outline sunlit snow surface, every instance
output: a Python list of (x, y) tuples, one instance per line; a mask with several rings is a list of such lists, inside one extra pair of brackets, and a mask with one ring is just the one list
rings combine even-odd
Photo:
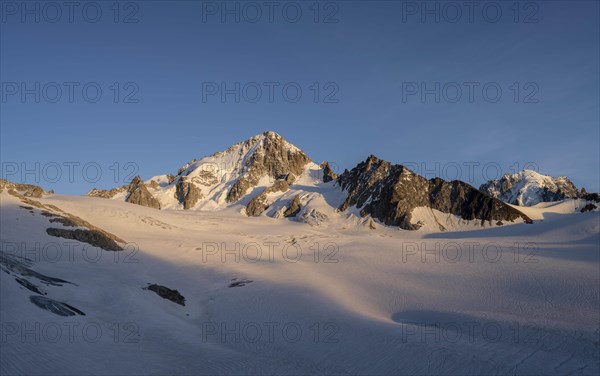
[[(356, 215), (333, 211), (341, 197), (333, 186), (316, 193), (305, 175), (294, 188), (312, 208), (327, 215), (327, 221), (308, 223), (265, 215), (251, 219), (240, 213), (241, 205), (218, 211), (155, 210), (115, 200), (55, 195), (37, 201), (54, 205), (130, 242), (125, 252), (107, 252), (78, 242), (46, 235), (46, 227), (61, 227), (40, 214), (40, 210), (18, 207), (25, 204), (5, 192), (1, 194), (0, 231), (4, 259), (19, 260), (35, 272), (70, 282), (61, 285), (45, 284), (30, 276), (25, 277), (42, 288), (46, 297), (72, 306), (86, 315), (61, 316), (32, 304), (30, 296), (41, 296), (16, 282), (14, 272), (0, 272), (0, 374), (72, 374), (374, 374), (596, 374), (600, 373), (599, 212), (575, 213), (577, 202), (572, 200), (522, 209), (535, 223), (485, 227), (459, 221), (424, 208), (415, 208), (414, 219), (427, 223), (419, 231), (405, 231), (375, 223), (375, 230)], [(186, 299), (183, 307), (142, 288), (154, 283), (178, 290)], [(443, 221), (447, 231), (440, 232), (435, 221)]]

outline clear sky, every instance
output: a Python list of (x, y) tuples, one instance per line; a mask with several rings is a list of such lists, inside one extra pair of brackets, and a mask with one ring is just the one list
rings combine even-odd
[(0, 11), (1, 145), (2, 176), (10, 180), (39, 184), (58, 193), (83, 194), (93, 187), (108, 188), (119, 185), (136, 173), (145, 178), (175, 171), (188, 161), (218, 151), (265, 130), (274, 130), (304, 150), (315, 161), (331, 160), (340, 169), (351, 168), (371, 154), (396, 163), (403, 163), (428, 177), (460, 178), (476, 186), (499, 172), (529, 167), (549, 175), (568, 175), (578, 187), (600, 191), (599, 1), (395, 2), (391, 1), (269, 2), (132, 1), (116, 3), (112, 1), (81, 2), (75, 7), (36, 1), (2, 1)]

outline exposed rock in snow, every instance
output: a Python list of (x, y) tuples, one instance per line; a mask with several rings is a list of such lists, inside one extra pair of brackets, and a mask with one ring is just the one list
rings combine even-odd
[(51, 192), (45, 192), (40, 186), (28, 184), (19, 184), (13, 183), (4, 179), (0, 179), (0, 191), (1, 193), (4, 189), (16, 191), (22, 195), (26, 197), (32, 197), (39, 198), (43, 195)]
[(176, 197), (186, 210), (194, 207), (200, 199), (204, 198), (203, 197), (202, 191), (191, 181), (185, 177), (181, 177), (176, 185)]
[(72, 230), (56, 228), (48, 228), (46, 231), (48, 235), (62, 238), (75, 240), (92, 245), (105, 250), (114, 251), (120, 251), (124, 249), (112, 239), (101, 232), (96, 230), (80, 229), (76, 229)]
[(300, 212), (301, 208), (300, 200), (299, 195), (295, 195), (289, 207), (287, 207), (287, 208), (284, 213), (283, 212), (284, 217), (294, 217)]
[(113, 188), (109, 190), (105, 190), (101, 189), (93, 188), (87, 195), (91, 197), (96, 197), (105, 198), (109, 199), (115, 197), (116, 195), (127, 191), (128, 187), (128, 185), (124, 185), (124, 186)]
[(185, 298), (180, 294), (178, 290), (174, 290), (157, 284), (151, 284), (143, 289), (147, 290), (152, 291), (158, 295), (163, 298), (171, 301), (182, 306), (185, 306)]
[(309, 210), (304, 212), (302, 216), (302, 221), (312, 226), (318, 226), (325, 222), (327, 222), (329, 219), (327, 215), (315, 209), (311, 209)]
[(284, 192), (289, 189), (289, 185), (287, 181), (282, 179), (283, 180), (278, 180), (270, 187), (266, 188), (257, 196), (252, 199), (249, 203), (246, 208), (247, 214), (249, 216), (257, 216), (267, 209), (271, 204), (268, 199), (268, 195), (271, 193)]
[(125, 199), (126, 202), (149, 207), (157, 209), (161, 208), (160, 202), (149, 192), (144, 183), (138, 175), (131, 182), (127, 191), (128, 195)]
[(324, 161), (320, 166), (323, 170), (323, 182), (327, 183), (328, 182), (336, 180), (338, 176), (332, 169), (328, 162)]

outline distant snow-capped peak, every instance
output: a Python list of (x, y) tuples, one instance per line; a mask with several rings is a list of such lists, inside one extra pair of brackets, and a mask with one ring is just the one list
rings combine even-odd
[(552, 177), (547, 175), (543, 175), (533, 170), (524, 170), (513, 174), (506, 173), (499, 179), (491, 180), (481, 185), (480, 190), (507, 203), (522, 206), (532, 206), (542, 202), (549, 202), (578, 197), (579, 193), (574, 184), (566, 176)]

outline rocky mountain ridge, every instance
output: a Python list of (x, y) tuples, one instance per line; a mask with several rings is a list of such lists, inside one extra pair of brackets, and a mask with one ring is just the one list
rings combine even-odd
[[(144, 183), (138, 176), (129, 185), (109, 190), (91, 190), (89, 196), (117, 199), (158, 209), (217, 210), (239, 206), (245, 215), (295, 218), (315, 226), (328, 222), (332, 217), (354, 213), (358, 216), (371, 218), (364, 224), (375, 228), (374, 219), (385, 225), (415, 231), (425, 224), (414, 211), (425, 209), (432, 213), (441, 213), (457, 222), (472, 222), (484, 226), (495, 226), (513, 222), (531, 222), (527, 215), (504, 202), (504, 194), (519, 181), (509, 176), (504, 180), (489, 183), (478, 189), (462, 181), (446, 181), (440, 178), (426, 179), (404, 166), (391, 164), (372, 155), (351, 170), (338, 175), (327, 162), (316, 164), (301, 150), (274, 132), (268, 131), (230, 147), (226, 150), (188, 163), (180, 168), (175, 175), (170, 174), (155, 176)], [(553, 197), (567, 197), (579, 192), (567, 178), (561, 178), (553, 182), (557, 188)], [(435, 218), (440, 231), (447, 228)]]
[(505, 221), (512, 222), (516, 220), (522, 220), (531, 224), (531, 219), (521, 212), (461, 181), (454, 181), (448, 182), (439, 178), (427, 179), (413, 172), (404, 166), (400, 165), (395, 165), (371, 155), (365, 161), (358, 164), (355, 168), (340, 175), (337, 181), (343, 190), (348, 192), (348, 196), (340, 208), (342, 211), (354, 206), (360, 209), (361, 216), (369, 215), (387, 225), (398, 226), (403, 229), (412, 230), (418, 229), (422, 224), (412, 222), (412, 213), (415, 208), (426, 207), (458, 216), (464, 220), (479, 220), (482, 225), (486, 222), (500, 225)]

